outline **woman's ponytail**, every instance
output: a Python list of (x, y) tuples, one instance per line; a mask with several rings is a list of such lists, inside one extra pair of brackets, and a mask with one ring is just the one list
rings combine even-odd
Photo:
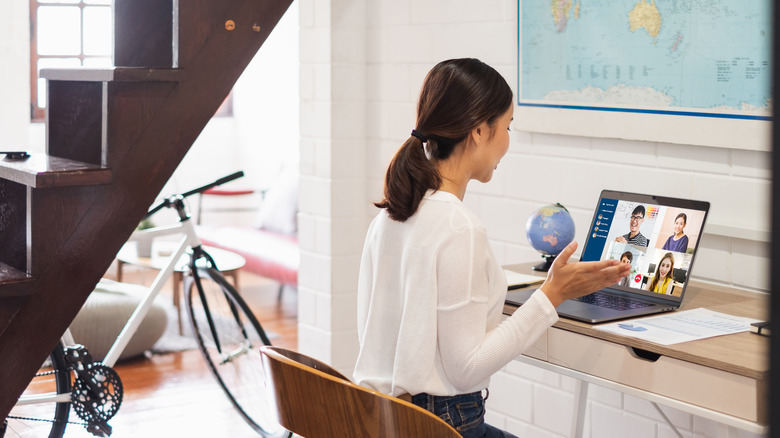
[(411, 136), (398, 151), (389, 166), (386, 174), (384, 194), (385, 198), (382, 202), (374, 204), (380, 208), (385, 208), (392, 219), (403, 222), (414, 214), (428, 189), (438, 189), (441, 184), (441, 178), (436, 168), (427, 157), (423, 148), (424, 144), (418, 136)]

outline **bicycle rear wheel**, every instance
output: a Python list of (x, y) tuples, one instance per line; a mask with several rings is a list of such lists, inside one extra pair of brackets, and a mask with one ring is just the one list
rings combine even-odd
[[(6, 438), (29, 437), (41, 437), (58, 438), (63, 436), (66, 428), (70, 409), (71, 375), (65, 360), (63, 343), (59, 341), (54, 350), (50, 353), (49, 360), (45, 362), (9, 414), (4, 436), (0, 432), (0, 437)], [(54, 396), (62, 393), (62, 399), (68, 401), (54, 402), (56, 401), (22, 404), (33, 397)]]
[(211, 268), (199, 268), (196, 273), (185, 281), (186, 301), (188, 311), (198, 344), (213, 374), (231, 402), (243, 418), (256, 432), (265, 437), (285, 437), (291, 435), (278, 424), (272, 400), (265, 387), (265, 376), (259, 346), (271, 344), (260, 324), (239, 294), (225, 279), (218, 270)]

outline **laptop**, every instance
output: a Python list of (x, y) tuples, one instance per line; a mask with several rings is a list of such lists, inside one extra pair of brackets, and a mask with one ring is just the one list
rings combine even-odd
[[(709, 202), (607, 190), (603, 190), (599, 198), (581, 257), (582, 262), (615, 259), (632, 265), (630, 274), (618, 283), (583, 297), (563, 302), (556, 310), (560, 316), (593, 324), (674, 310), (680, 307), (691, 276), (691, 272), (709, 209)], [(522, 305), (536, 289), (507, 292), (506, 303), (514, 305)], [(677, 237), (678, 231), (682, 225), (682, 235)]]

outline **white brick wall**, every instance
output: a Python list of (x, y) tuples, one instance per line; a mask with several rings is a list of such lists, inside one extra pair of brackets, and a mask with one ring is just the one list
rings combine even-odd
[[(370, 203), (380, 198), (386, 164), (414, 127), (416, 98), (425, 74), (436, 62), (453, 57), (477, 57), (497, 68), (513, 86), (516, 82), (516, 0), (301, 0), (301, 46), (301, 232), (302, 259), (299, 294), (299, 350), (330, 362), (349, 374), (357, 352), (355, 329), (355, 284), (362, 242), (367, 225), (377, 210)], [(548, 203), (561, 202), (571, 210), (578, 230), (577, 241), (584, 242), (594, 204), (602, 187), (705, 199), (713, 204), (710, 221), (724, 229), (769, 230), (770, 153), (674, 144), (514, 132), (510, 149), (489, 185), (473, 183), (464, 201), (487, 224), (496, 255), (503, 264), (530, 261), (540, 258), (524, 238), (524, 222), (533, 209)], [(487, 420), (522, 437), (566, 437), (571, 426), (575, 380), (513, 361), (493, 377)], [(769, 244), (725, 235), (706, 234), (696, 269), (697, 278), (764, 291), (768, 289)], [(591, 385), (585, 421), (585, 437), (609, 438), (636, 437), (663, 438), (675, 436), (649, 402)], [(722, 425), (669, 408), (662, 408), (685, 437), (713, 437), (725, 429)], [(750, 437), (755, 435), (739, 432), (733, 436)]]
[(301, 246), (301, 264), (299, 278), (299, 349), (344, 370), (351, 370), (357, 353), (357, 337), (355, 327), (355, 290), (367, 208), (365, 204), (368, 154), (366, 146), (367, 113), (366, 86), (366, 37), (365, 26), (366, 6), (364, 2), (340, 0), (301, 2), (301, 172), (299, 229)]

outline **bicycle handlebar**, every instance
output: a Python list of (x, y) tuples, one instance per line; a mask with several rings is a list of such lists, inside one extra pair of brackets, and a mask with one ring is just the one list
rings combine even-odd
[(244, 176), (244, 171), (239, 171), (232, 174), (219, 179), (213, 182), (198, 188), (188, 191), (181, 195), (184, 199), (185, 198), (194, 194), (201, 193), (209, 189), (226, 183)]
[(183, 199), (192, 195), (204, 192), (209, 189), (226, 183), (244, 176), (244, 171), (239, 171), (219, 179), (213, 182), (200, 187), (181, 194), (171, 196), (165, 199), (157, 205), (153, 207), (145, 214), (144, 218), (147, 218), (151, 216), (161, 209), (172, 205), (174, 199)]

